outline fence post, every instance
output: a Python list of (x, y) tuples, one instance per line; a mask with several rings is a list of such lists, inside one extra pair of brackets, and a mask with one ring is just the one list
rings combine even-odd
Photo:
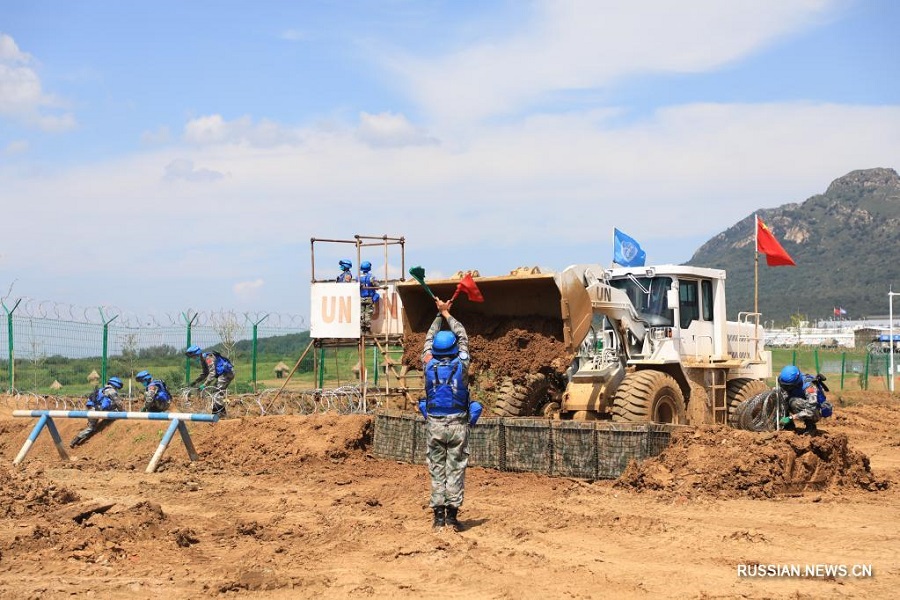
[(113, 318), (107, 321), (101, 306), (98, 310), (101, 316), (103, 323), (102, 359), (101, 368), (101, 384), (105, 384), (107, 380), (108, 354), (108, 340), (109, 324), (116, 319), (119, 315), (114, 316)]
[(378, 347), (374, 345), (372, 346), (373, 356), (373, 362), (374, 382), (374, 386), (377, 387), (378, 385), (378, 374), (379, 376), (378, 369), (379, 366), (378, 361)]
[(250, 321), (249, 317), (245, 312), (245, 318), (252, 323), (252, 348), (251, 371), (251, 378), (253, 385), (254, 392), (257, 392), (257, 367), (258, 345), (258, 325), (270, 315), (267, 314), (258, 321), (254, 322)]
[(815, 368), (817, 375), (820, 371), (819, 352), (818, 348), (814, 350), (814, 356)]
[(864, 385), (863, 389), (868, 391), (868, 378), (870, 358), (870, 353), (867, 351), (866, 356), (864, 371)]
[(842, 390), (844, 389), (845, 369), (846, 356), (846, 352), (842, 352), (841, 373), (841, 378), (840, 389)]
[(796, 366), (797, 362), (797, 352), (795, 349), (792, 354), (792, 360), (791, 364), (795, 366)]
[(321, 347), (319, 350), (319, 367), (318, 372), (319, 376), (318, 387), (319, 389), (323, 389), (324, 381), (325, 359), (325, 348)]
[(890, 380), (889, 378), (893, 375), (890, 371), (890, 354), (885, 354), (885, 371), (886, 375), (885, 379), (885, 383), (887, 386), (887, 391), (891, 392)]
[(12, 320), (12, 316), (22, 299), (18, 299), (12, 309), (9, 309), (5, 304), (5, 302), (1, 302), (4, 310), (7, 314), (8, 330), (8, 355), (9, 361), (8, 365), (9, 385), (8, 393), (13, 394), (15, 389), (14, 380), (15, 375), (14, 362), (13, 322)]
[[(192, 326), (198, 316), (199, 313), (195, 313), (192, 317), (189, 317), (191, 311), (189, 308), (186, 313), (182, 313), (182, 317), (186, 324), (186, 348), (191, 346), (191, 332)], [(185, 355), (185, 385), (188, 385), (191, 381), (190, 374), (191, 358)]]

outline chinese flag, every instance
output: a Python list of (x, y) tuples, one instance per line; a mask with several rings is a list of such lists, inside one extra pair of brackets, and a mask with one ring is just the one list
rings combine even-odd
[(765, 254), (768, 266), (796, 266), (795, 262), (784, 249), (761, 219), (757, 215), (757, 252)]
[(466, 273), (458, 284), (455, 292), (451, 300), (455, 299), (461, 291), (464, 293), (471, 302), (484, 302), (484, 299), (482, 295), (470, 273)]

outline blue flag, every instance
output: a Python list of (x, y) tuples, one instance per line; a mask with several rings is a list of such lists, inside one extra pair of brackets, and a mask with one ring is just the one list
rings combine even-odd
[(617, 229), (614, 229), (614, 255), (613, 262), (621, 266), (631, 267), (636, 266), (645, 266), (646, 254), (637, 241)]

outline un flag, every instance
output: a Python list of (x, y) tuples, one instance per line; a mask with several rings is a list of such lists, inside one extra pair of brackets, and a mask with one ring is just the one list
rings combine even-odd
[(637, 241), (616, 228), (614, 231), (614, 255), (613, 262), (621, 266), (631, 267), (634, 266), (645, 266), (646, 254)]

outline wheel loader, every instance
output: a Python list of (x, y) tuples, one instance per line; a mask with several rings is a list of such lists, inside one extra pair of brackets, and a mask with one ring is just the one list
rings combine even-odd
[[(626, 423), (652, 422), (678, 424), (727, 423), (739, 404), (767, 388), (765, 378), (771, 377), (771, 354), (763, 349), (764, 334), (757, 313), (739, 313), (737, 322), (726, 320), (725, 271), (716, 269), (676, 265), (605, 268), (599, 265), (578, 264), (559, 272), (543, 272), (538, 268), (519, 268), (507, 276), (474, 278), (485, 302), (468, 302), (464, 296), (454, 302), (452, 312), (467, 328), (471, 353), (470, 383), (475, 395), (493, 395), (493, 414), (505, 417), (542, 415), (555, 418), (582, 420), (604, 419)], [(423, 337), (436, 314), (434, 300), (415, 282), (403, 282), (396, 287), (403, 305), (404, 340), (409, 346), (403, 360), (410, 366), (415, 366)], [(428, 287), (441, 299), (450, 299), (458, 284), (458, 279), (427, 280)]]

